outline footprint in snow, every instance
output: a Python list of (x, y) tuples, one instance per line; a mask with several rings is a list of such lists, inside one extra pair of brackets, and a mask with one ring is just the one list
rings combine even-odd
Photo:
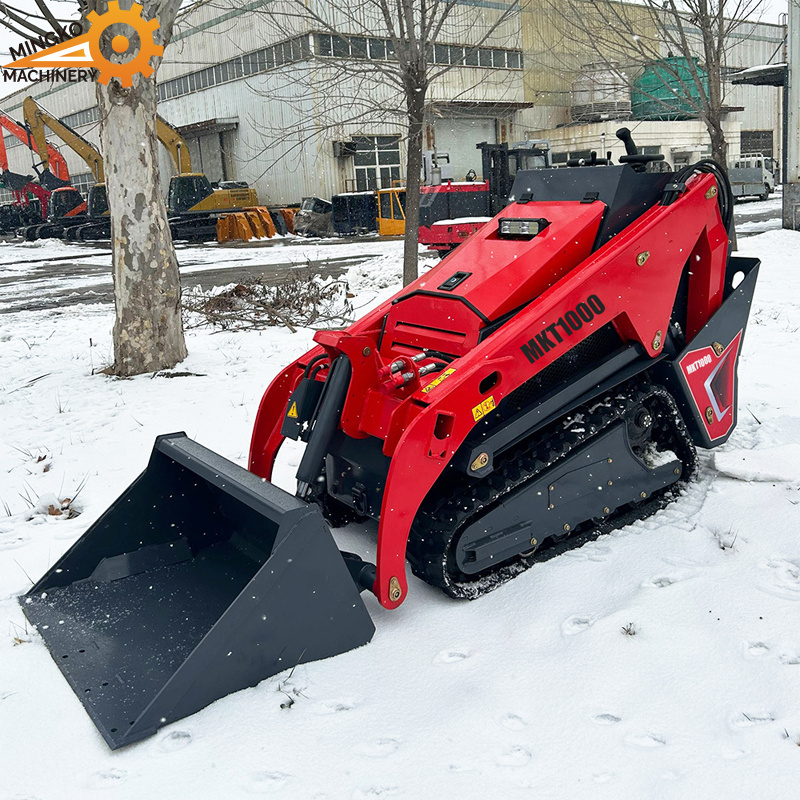
[(779, 658), (780, 662), (785, 665), (800, 665), (800, 653), (783, 653)]
[(746, 651), (750, 656), (759, 657), (766, 655), (770, 650), (769, 645), (764, 642), (749, 642), (745, 644)]
[(177, 730), (169, 733), (161, 738), (159, 742), (159, 749), (166, 753), (175, 752), (184, 748), (190, 744), (192, 740), (192, 736), (189, 732)]
[(697, 570), (684, 570), (674, 573), (657, 576), (649, 580), (645, 581), (641, 584), (641, 588), (665, 588), (677, 583), (691, 579), (697, 575)]
[(356, 789), (352, 796), (353, 800), (374, 800), (374, 798), (379, 798), (388, 797), (397, 794), (399, 790), (398, 787), (392, 786), (390, 787), (370, 787), (363, 789)]
[(614, 775), (613, 773), (605, 772), (603, 773), (597, 773), (592, 776), (594, 783), (601, 784), (606, 783), (613, 779)]
[(604, 713), (592, 717), (592, 721), (596, 724), (601, 725), (613, 725), (620, 722), (621, 718), (609, 713)]
[(520, 767), (528, 764), (531, 759), (531, 752), (522, 746), (514, 746), (505, 750), (496, 757), (496, 763), (501, 766)]
[(561, 627), (563, 635), (573, 635), (581, 633), (592, 626), (596, 620), (594, 618), (581, 615), (574, 615), (565, 620)]
[(444, 664), (449, 663), (454, 663), (462, 661), (468, 658), (469, 654), (465, 652), (453, 650), (445, 650), (438, 653), (434, 659), (434, 663), (440, 663)]
[(635, 735), (630, 735), (625, 738), (626, 743), (632, 746), (642, 748), (651, 748), (663, 746), (666, 744), (666, 740), (663, 736), (648, 731), (647, 733)]
[(277, 792), (287, 785), (292, 776), (276, 771), (265, 771), (251, 774), (243, 789), (248, 793), (253, 794), (268, 794)]
[(742, 749), (734, 748), (727, 749), (723, 749), (721, 752), (721, 757), (727, 760), (738, 760), (748, 755), (747, 751)]
[(5, 534), (0, 537), (0, 550), (7, 550), (16, 549), (23, 546), (30, 540), (31, 536), (15, 533), (17, 534)]
[(506, 728), (512, 730), (520, 730), (526, 727), (528, 723), (519, 715), (513, 713), (509, 713), (500, 719), (500, 723)]
[(588, 543), (581, 548), (568, 551), (562, 555), (564, 557), (579, 561), (585, 561), (602, 562), (606, 560), (611, 550), (608, 546), (592, 543)]
[(326, 715), (351, 710), (356, 707), (354, 702), (350, 700), (333, 700), (317, 703), (313, 708), (314, 712), (319, 715)]
[(690, 558), (669, 556), (662, 559), (668, 565), (676, 567), (690, 567), (688, 568), (702, 566), (701, 562)]
[(734, 727), (741, 728), (751, 727), (768, 723), (774, 721), (774, 717), (769, 712), (763, 711), (757, 712), (738, 712), (731, 717), (731, 723)]
[(659, 576), (661, 577), (656, 577), (642, 583), (641, 588), (664, 588), (672, 585), (678, 582), (679, 579), (671, 576)]
[(796, 601), (800, 600), (800, 562), (787, 559), (773, 559), (764, 565), (771, 571), (770, 580), (757, 586), (760, 590), (773, 596), (788, 600)]
[(124, 770), (116, 768), (97, 772), (90, 776), (87, 782), (89, 788), (101, 790), (116, 787), (126, 780), (128, 773)]
[(390, 738), (382, 737), (373, 740), (360, 746), (358, 749), (361, 754), (373, 758), (381, 758), (386, 757), (397, 751), (400, 745), (400, 741)]
[(678, 768), (667, 770), (661, 773), (661, 777), (666, 780), (678, 780), (684, 775), (686, 771)]

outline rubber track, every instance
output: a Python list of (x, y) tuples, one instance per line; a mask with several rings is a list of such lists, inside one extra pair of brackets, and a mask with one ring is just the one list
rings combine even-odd
[[(409, 538), (407, 558), (415, 575), (453, 597), (473, 599), (496, 588), (534, 565), (576, 548), (606, 533), (652, 515), (673, 500), (691, 478), (696, 468), (696, 455), (693, 444), (673, 397), (662, 387), (640, 381), (619, 387), (552, 423), (530, 439), (502, 456), (493, 472), (484, 479), (465, 481), (448, 494), (425, 502), (415, 518)], [(455, 580), (447, 564), (455, 564), (450, 548), (460, 532), (477, 516), (507, 494), (556, 464), (571, 452), (645, 401), (658, 397), (668, 409), (669, 420), (661, 420), (660, 429), (669, 428), (673, 439), (676, 434), (684, 441), (672, 443), (685, 468), (680, 480), (646, 502), (633, 506), (624, 506), (605, 520), (588, 528), (580, 526), (570, 535), (558, 541), (548, 541), (529, 556), (523, 556), (464, 581)]]

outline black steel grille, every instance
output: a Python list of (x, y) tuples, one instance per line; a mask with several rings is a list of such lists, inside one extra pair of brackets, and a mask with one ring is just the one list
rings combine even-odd
[(577, 372), (600, 362), (621, 346), (622, 342), (612, 324), (608, 323), (521, 385), (501, 401), (493, 419), (487, 420), (490, 424), (505, 420), (533, 404), (536, 400), (563, 383), (568, 383)]

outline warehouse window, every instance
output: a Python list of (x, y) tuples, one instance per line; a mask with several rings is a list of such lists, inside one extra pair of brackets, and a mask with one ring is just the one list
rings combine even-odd
[(327, 34), (317, 34), (317, 53), (322, 56), (333, 56), (332, 37)]
[(94, 176), (91, 172), (87, 172), (71, 176), (71, 182), (74, 187), (78, 189), (78, 190), (84, 198), (88, 195), (89, 189), (96, 184)]
[[(453, 65), (463, 64), (508, 69), (520, 69), (522, 64), (521, 52), (514, 50), (510, 50), (442, 44), (437, 43), (432, 47), (431, 60), (434, 64)], [(367, 39), (355, 36), (348, 37), (317, 33), (315, 37), (315, 52), (317, 56), (326, 57), (380, 60), (394, 60), (393, 43), (388, 39)]]
[(343, 37), (335, 36), (333, 39), (333, 53), (334, 57), (342, 58), (346, 58), (350, 56), (350, 46), (348, 40)]
[[(274, 45), (245, 54), (208, 68), (166, 81), (158, 86), (158, 100), (163, 101), (228, 82), (281, 66), (282, 64), (296, 62), (310, 57), (311, 53), (310, 41), (306, 34)], [(86, 113), (80, 112), (67, 118), (70, 125), (86, 124), (87, 121), (97, 121), (97, 108), (88, 110), (94, 112), (94, 118), (90, 120), (69, 121)], [(328, 46), (332, 53), (332, 37), (327, 37), (327, 45), (323, 40), (322, 45)], [(323, 37), (318, 35), (318, 48)]]
[(72, 114), (65, 115), (61, 120), (66, 124), (74, 128), (83, 125), (94, 123), (99, 121), (99, 110), (97, 106), (92, 107)]
[(360, 37), (350, 37), (351, 57), (359, 59), (368, 59), (368, 54), (367, 50), (368, 44), (367, 39)]
[(356, 145), (354, 162), (356, 181), (356, 191), (362, 191), (393, 187), (393, 181), (400, 180), (400, 151), (399, 147), (400, 137), (396, 136), (362, 136), (352, 138)]
[(742, 154), (756, 153), (760, 153), (766, 156), (773, 156), (773, 144), (774, 134), (772, 130), (742, 130), (740, 148)]
[(375, 60), (385, 60), (387, 55), (386, 41), (381, 39), (369, 39), (369, 58)]

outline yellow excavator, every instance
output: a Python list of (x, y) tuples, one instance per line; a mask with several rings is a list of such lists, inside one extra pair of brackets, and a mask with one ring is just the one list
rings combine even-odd
[[(191, 157), (187, 144), (178, 131), (161, 118), (157, 116), (157, 137), (169, 152), (178, 173), (170, 179), (167, 205), (173, 239), (207, 240), (216, 238), (218, 227), (232, 232), (221, 240), (272, 236), (277, 230), (268, 209), (259, 208), (256, 190), (249, 187), (213, 188), (205, 174), (192, 172)], [(85, 161), (98, 183), (90, 189), (88, 201), (88, 216), (47, 226), (46, 235), (81, 241), (110, 238), (110, 219), (104, 179), (103, 157), (96, 148), (62, 120), (53, 116), (31, 97), (27, 97), (23, 103), (26, 122), (37, 145), (45, 141), (45, 127), (49, 129)], [(249, 223), (252, 218), (256, 231), (242, 236), (242, 221), (224, 219), (229, 214), (235, 218), (241, 217)]]
[(259, 205), (255, 189), (243, 185), (223, 188), (213, 188), (204, 173), (192, 173), (190, 153), (181, 135), (158, 117), (158, 138), (170, 153), (179, 175), (171, 178), (167, 202), (173, 239), (208, 240), (215, 238), (220, 242), (266, 238), (293, 231), (294, 208), (269, 209)]
[[(62, 215), (42, 225), (30, 226), (23, 232), (26, 239), (33, 240), (39, 238), (73, 238), (70, 233), (88, 224), (96, 223), (104, 217), (108, 218), (108, 208), (105, 196), (103, 159), (100, 151), (63, 121), (54, 117), (41, 107), (32, 97), (28, 96), (23, 102), (24, 118), (32, 139), (40, 153), (45, 153), (42, 157), (44, 169), (49, 167), (49, 154), (46, 147), (46, 128), (48, 128), (85, 161), (97, 183), (90, 190), (85, 212), (69, 216)], [(109, 229), (109, 223), (106, 219), (104, 228)], [(77, 195), (77, 189), (70, 189), (73, 193)]]

